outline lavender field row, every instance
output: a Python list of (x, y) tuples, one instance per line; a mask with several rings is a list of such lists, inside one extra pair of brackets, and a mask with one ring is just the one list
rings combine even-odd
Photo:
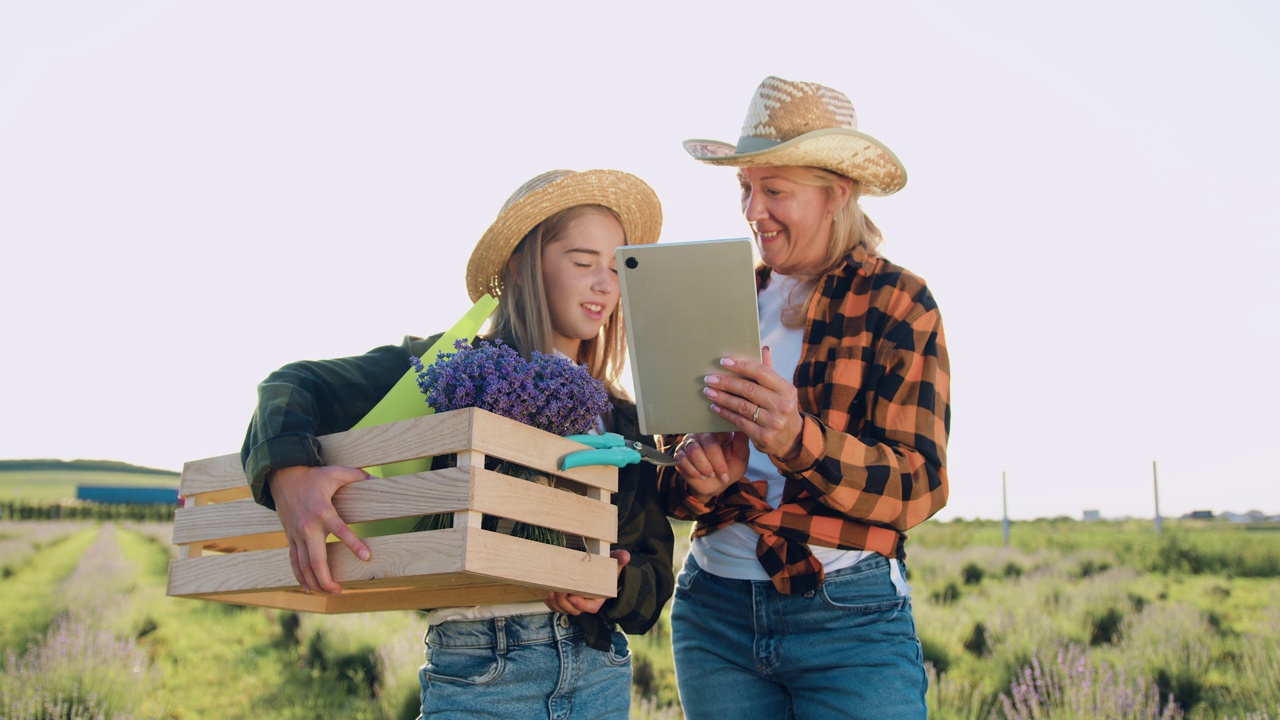
[[(1248, 568), (1265, 568), (1264, 555), (1280, 552), (1280, 535), (1205, 528), (1156, 539), (1147, 528), (1021, 523), (1009, 547), (993, 541), (990, 525), (947, 523), (917, 529), (908, 561), (916, 620), (931, 678), (929, 701), (931, 718), (975, 720), (1110, 718), (1280, 720), (1280, 578), (1215, 571), (1234, 550), (1248, 545)], [(0, 582), (0, 718), (30, 718), (278, 718), (349, 717), (370, 720), (409, 720), (417, 715), (417, 668), (422, 658), (423, 616), (410, 612), (318, 616), (169, 598), (164, 593), (171, 527), (164, 523), (0, 523), (0, 566), (12, 568)], [(636, 671), (634, 718), (666, 720), (681, 718), (664, 622), (648, 636), (632, 639)], [(1151, 563), (1158, 558), (1183, 557), (1181, 569), (1152, 570)]]

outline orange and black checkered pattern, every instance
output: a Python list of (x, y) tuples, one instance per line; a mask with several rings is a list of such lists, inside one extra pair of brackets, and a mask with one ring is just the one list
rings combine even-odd
[[(822, 567), (807, 545), (853, 550), (871, 550), (891, 558), (903, 558), (906, 531), (935, 514), (947, 501), (946, 447), (950, 423), (949, 366), (941, 318), (931, 294), (922, 279), (859, 246), (842, 267), (824, 277), (808, 308), (802, 356), (794, 376), (804, 421), (800, 455), (789, 462), (773, 461), (786, 480), (781, 506), (772, 509), (766, 501), (767, 482), (742, 480), (705, 505), (686, 494), (682, 478), (674, 469), (663, 472), (660, 481), (668, 511), (673, 517), (696, 520), (694, 538), (736, 522), (743, 522), (760, 534), (756, 553), (780, 593), (804, 593), (818, 588), (824, 579)], [(767, 267), (758, 273), (762, 287), (769, 277)]]

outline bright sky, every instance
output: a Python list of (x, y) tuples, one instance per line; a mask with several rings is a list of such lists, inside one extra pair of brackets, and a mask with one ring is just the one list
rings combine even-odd
[(862, 128), (894, 148), (910, 172), (904, 192), (863, 202), (886, 236), (885, 254), (927, 279), (943, 311), (953, 366), (952, 501), (940, 518), (1001, 516), (1001, 472), (1008, 472), (1010, 516), (1153, 515), (1152, 460), (1158, 461), (1162, 515), (1201, 510), (1280, 513), (1275, 362), (1280, 343), (1280, 294), (1272, 275), (1280, 260), (1280, 10), (1270, 2), (911, 2), (510, 3), (503, 11), (488, 3), (52, 1), (0, 3), (0, 399), (0, 458), (102, 458), (176, 470), (187, 460), (238, 452), (260, 379), (289, 360), (347, 355), (448, 327), (469, 306), (462, 280), (468, 253), (512, 189), (547, 168), (613, 167), (635, 173), (653, 185), (664, 203), (666, 242), (743, 236), (733, 171), (696, 164), (679, 146), (688, 137), (736, 140), (749, 98), (765, 75), (824, 83), (851, 96)]

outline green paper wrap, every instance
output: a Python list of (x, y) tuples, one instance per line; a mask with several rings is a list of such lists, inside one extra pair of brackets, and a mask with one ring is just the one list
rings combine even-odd
[[(354, 425), (352, 429), (369, 427), (434, 414), (434, 409), (426, 401), (417, 384), (417, 371), (411, 367), (367, 415)], [(457, 340), (474, 338), (497, 306), (498, 300), (490, 295), (485, 295), (425, 352), (421, 359), (424, 365), (433, 364), (440, 351), (452, 351)], [(418, 520), (417, 516), (352, 524), (351, 528), (359, 537), (370, 537), (408, 532)], [(372, 475), (382, 478), (428, 471), (431, 464), (431, 457), (363, 469)]]

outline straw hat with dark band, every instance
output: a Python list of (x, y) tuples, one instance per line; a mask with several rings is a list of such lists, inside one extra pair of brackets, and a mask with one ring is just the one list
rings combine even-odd
[(894, 153), (876, 139), (858, 131), (855, 111), (847, 96), (833, 89), (814, 83), (790, 81), (768, 76), (758, 87), (749, 107), (737, 145), (711, 140), (694, 139), (685, 141), (682, 146), (696, 159), (712, 165), (743, 166), (805, 166), (823, 168), (859, 181), (863, 195), (884, 196), (899, 191), (906, 183), (906, 171)]
[(627, 244), (651, 244), (657, 241), (662, 223), (662, 209), (656, 194), (645, 182), (630, 174), (615, 170), (591, 170), (580, 172), (568, 170), (553, 170), (531, 179), (513, 193), (474, 249), (467, 267), (467, 289), (473, 303), (487, 293), (497, 297), (501, 294), (506, 265), (518, 243), (537, 225), (555, 213), (580, 205), (600, 205), (615, 211), (621, 220)]

